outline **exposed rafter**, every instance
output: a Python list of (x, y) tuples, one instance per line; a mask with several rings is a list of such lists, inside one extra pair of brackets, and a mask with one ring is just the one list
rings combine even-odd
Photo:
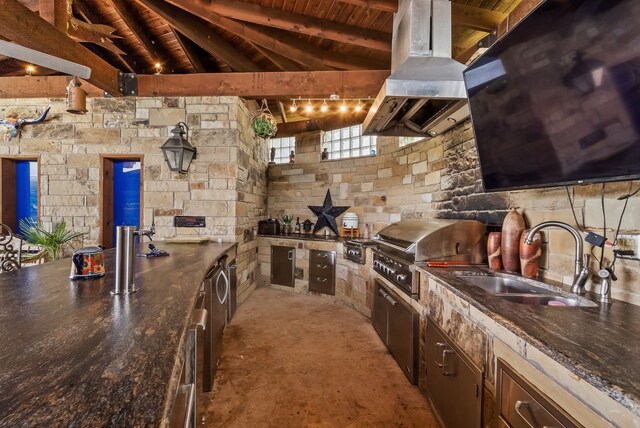
[[(226, 0), (217, 0), (207, 5), (210, 10), (222, 16), (238, 20), (281, 29), (296, 33), (309, 35), (355, 45), (362, 47), (389, 52), (391, 51), (391, 35), (380, 31), (365, 29), (353, 26), (266, 7), (250, 3)], [(189, 0), (174, 0), (171, 2), (184, 8), (190, 8), (193, 2)]]
[(67, 6), (67, 0), (39, 0), (38, 9), (40, 16), (52, 25), (65, 33), (67, 30), (67, 21), (70, 16), (70, 12)]
[(488, 32), (496, 30), (501, 23), (506, 19), (507, 14), (490, 10), (457, 3), (452, 3), (452, 18), (453, 24), (477, 30)]
[(174, 28), (170, 26), (172, 32), (178, 43), (183, 51), (187, 57), (190, 63), (194, 69), (197, 73), (206, 73), (206, 69), (202, 63), (197, 53), (194, 48), (191, 44), (190, 40), (185, 37), (178, 31)]
[(107, 0), (110, 1), (114, 8), (125, 24), (130, 30), (135, 38), (148, 52), (151, 59), (150, 68), (162, 58), (154, 42), (149, 37), (143, 27), (133, 14), (126, 1), (122, 0)]
[[(270, 29), (252, 24), (244, 23), (224, 17), (210, 10), (206, 5), (190, 0), (167, 0), (168, 2), (194, 14), (211, 23), (254, 43), (316, 70), (328, 70), (332, 68), (349, 69), (372, 69), (386, 67), (382, 62), (355, 55), (346, 56), (324, 50), (305, 42), (293, 39), (288, 32), (281, 32), (281, 30)], [(150, 1), (148, 0), (136, 0), (140, 1)]]
[(114, 67), (72, 39), (38, 15), (15, 0), (0, 0), (0, 35), (23, 46), (65, 59), (74, 62), (91, 67), (92, 71), (91, 77), (88, 81), (113, 95), (121, 95), (118, 86), (118, 70)]
[(172, 26), (212, 55), (218, 58), (227, 64), (233, 69), (237, 71), (259, 71), (259, 67), (243, 56), (243, 54), (215, 32), (216, 31), (200, 19), (188, 12), (169, 4), (163, 0), (135, 0), (140, 4), (147, 8), (158, 15)]
[(394, 13), (397, 12), (398, 6), (398, 0), (338, 0), (343, 3), (361, 6), (381, 11)]

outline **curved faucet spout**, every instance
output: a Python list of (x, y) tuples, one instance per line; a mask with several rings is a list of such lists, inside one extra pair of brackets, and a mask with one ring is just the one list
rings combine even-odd
[(557, 221), (546, 221), (548, 222), (543, 222), (533, 227), (525, 239), (525, 243), (529, 245), (531, 244), (536, 233), (545, 228), (552, 227), (563, 229), (571, 233), (575, 241), (575, 265), (574, 280), (571, 288), (571, 292), (580, 294), (584, 293), (584, 285), (589, 277), (588, 260), (583, 263), (583, 244), (582, 237), (578, 231), (573, 227), (566, 223)]

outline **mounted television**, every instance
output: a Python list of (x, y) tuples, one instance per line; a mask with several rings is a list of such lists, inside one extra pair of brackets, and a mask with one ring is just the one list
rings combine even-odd
[(493, 191), (624, 180), (640, 178), (640, 0), (547, 0), (541, 4), (520, 23), (465, 70), (464, 77), (485, 191)]

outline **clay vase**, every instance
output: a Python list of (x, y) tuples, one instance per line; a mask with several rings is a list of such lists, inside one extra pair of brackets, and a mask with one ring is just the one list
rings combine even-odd
[(539, 263), (542, 252), (541, 248), (542, 238), (540, 233), (536, 233), (533, 238), (531, 244), (526, 244), (525, 241), (529, 233), (529, 229), (525, 229), (521, 234), (520, 247), (520, 257), (521, 273), (524, 277), (535, 278), (537, 275), (539, 267)]
[(490, 232), (488, 235), (487, 244), (488, 264), (490, 269), (495, 270), (502, 270), (501, 245), (501, 232)]
[(515, 209), (511, 209), (511, 211), (507, 214), (503, 223), (501, 241), (501, 248), (502, 264), (505, 271), (516, 273), (520, 273), (520, 260), (519, 256), (520, 238), (522, 232), (525, 228), (525, 223), (523, 217)]

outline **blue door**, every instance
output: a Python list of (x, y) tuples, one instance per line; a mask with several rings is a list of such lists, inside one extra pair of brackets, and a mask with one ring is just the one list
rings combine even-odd
[(16, 229), (19, 228), (20, 221), (30, 218), (37, 221), (38, 194), (38, 190), (37, 161), (16, 161)]
[(141, 166), (140, 161), (122, 160), (113, 160), (114, 167), (113, 206), (113, 242), (116, 243), (116, 226), (133, 226), (140, 227), (140, 192)]

